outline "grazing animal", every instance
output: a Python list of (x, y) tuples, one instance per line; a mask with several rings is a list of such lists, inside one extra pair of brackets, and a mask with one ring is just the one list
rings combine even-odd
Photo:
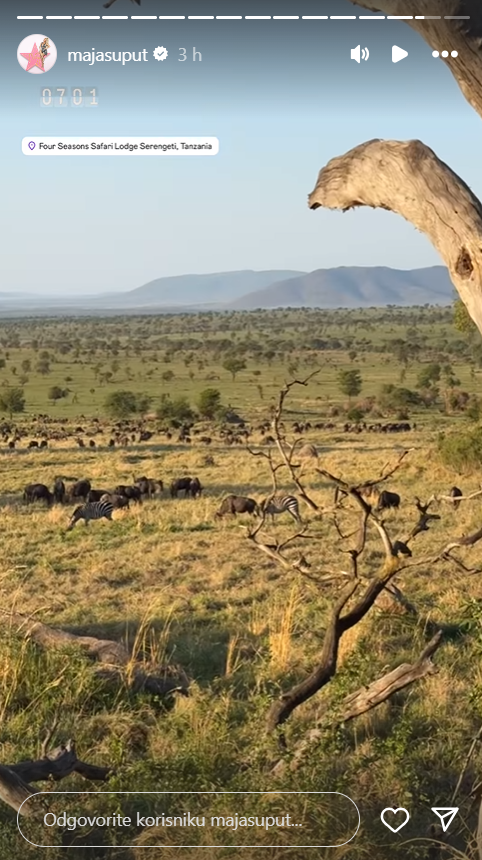
[(28, 504), (38, 501), (46, 501), (49, 506), (53, 503), (54, 497), (48, 488), (48, 487), (40, 483), (35, 483), (26, 486), (23, 495), (24, 502)]
[(91, 489), (91, 482), (87, 479), (82, 479), (75, 482), (70, 489), (68, 494), (70, 499), (81, 499), (86, 502), (87, 496)]
[(189, 487), (189, 492), (192, 498), (196, 498), (196, 497), (201, 495), (203, 488), (198, 478), (194, 477), (191, 481)]
[(449, 495), (453, 498), (453, 502), (452, 502), (454, 509), (458, 508), (460, 504), (460, 502), (457, 498), (463, 496), (463, 492), (458, 487), (454, 486), (453, 486), (450, 491)]
[(143, 476), (135, 480), (135, 486), (139, 487), (142, 496), (146, 496), (149, 498), (154, 497), (158, 490), (161, 494), (163, 490), (163, 482), (152, 479)]
[(54, 482), (53, 495), (55, 503), (59, 504), (63, 504), (66, 499), (66, 489), (64, 481), (60, 478), (56, 478)]
[(91, 520), (96, 520), (104, 518), (111, 520), (114, 507), (112, 503), (108, 501), (100, 501), (96, 502), (89, 502), (77, 507), (74, 511), (69, 524), (66, 530), (71, 530), (80, 519), (83, 519), (86, 525), (87, 526)]
[(380, 511), (392, 508), (398, 508), (401, 500), (399, 494), (387, 491), (386, 490), (380, 491), (375, 487), (371, 486), (360, 488), (360, 494), (366, 502)]
[(263, 500), (260, 505), (261, 511), (266, 514), (271, 514), (273, 521), (275, 515), (287, 512), (291, 515), (296, 522), (301, 523), (302, 521), (299, 512), (299, 506), (298, 501), (295, 496), (289, 495), (277, 494)]
[(46, 439), (42, 439), (39, 446), (41, 449), (45, 449), (48, 448), (48, 442)]
[(104, 495), (98, 500), (102, 502), (104, 501), (111, 502), (114, 508), (118, 509), (129, 508), (130, 504), (129, 499), (125, 496), (114, 493), (104, 493)]
[(401, 499), (399, 494), (391, 492), (385, 490), (380, 493), (377, 505), (377, 510), (383, 510), (393, 508), (398, 508), (400, 504)]
[(186, 498), (190, 492), (191, 482), (193, 479), (189, 476), (173, 480), (170, 486), (170, 493), (172, 498), (177, 498), (180, 491), (184, 491)]
[(131, 501), (134, 501), (138, 503), (142, 503), (141, 491), (138, 486), (132, 486), (120, 485), (115, 488), (114, 493), (125, 497)]
[(104, 489), (91, 489), (88, 493), (86, 498), (87, 502), (96, 502), (101, 500), (102, 496), (106, 495), (108, 491)]
[(259, 508), (257, 503), (254, 499), (247, 497), (239, 496), (231, 494), (222, 501), (219, 511), (216, 512), (216, 517), (220, 518), (228, 514), (234, 515), (244, 513), (248, 513), (255, 516), (259, 515)]
[(39, 447), (39, 445), (38, 441), (34, 440), (31, 440), (28, 444), (28, 446), (26, 446), (30, 449), (37, 448)]

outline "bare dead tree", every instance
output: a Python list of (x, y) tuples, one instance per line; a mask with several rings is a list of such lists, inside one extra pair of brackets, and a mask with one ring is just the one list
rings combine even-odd
[(320, 372), (318, 368), (302, 380), (293, 380), (285, 385), (280, 392), (277, 404), (272, 421), (272, 426), (278, 450), (284, 464), (288, 470), (291, 479), (297, 488), (301, 497), (312, 510), (318, 511), (318, 506), (314, 500), (309, 496), (296, 471), (296, 467), (293, 463), (293, 459), (298, 441), (291, 444), (287, 443), (284, 435), (281, 429), (282, 418), (285, 400), (292, 388), (296, 385), (306, 386), (311, 379)]
[[(344, 211), (361, 206), (385, 209), (400, 214), (428, 237), (447, 265), (452, 281), (476, 326), (482, 332), (482, 205), (464, 181), (427, 146), (419, 140), (403, 141), (371, 140), (330, 161), (319, 173), (315, 188), (309, 196), (309, 208), (322, 207)], [(356, 0), (356, 4), (372, 11), (414, 16), (407, 23), (420, 34), (431, 47), (437, 49), (444, 43), (459, 51), (457, 57), (444, 59), (466, 99), (482, 118), (482, 19), (479, 0), (424, 0)], [(440, 20), (421, 19), (425, 15), (435, 11)], [(463, 15), (466, 20), (447, 20), (445, 16)]]
[[(395, 576), (403, 570), (424, 565), (432, 566), (441, 561), (451, 560), (464, 567), (463, 563), (450, 555), (456, 547), (472, 547), (482, 539), (482, 528), (471, 534), (450, 540), (434, 555), (414, 558), (410, 545), (418, 535), (428, 531), (433, 520), (440, 519), (440, 515), (429, 512), (433, 497), (425, 503), (415, 499), (416, 520), (408, 535), (393, 541), (382, 518), (364, 496), (365, 487), (373, 487), (393, 476), (402, 465), (407, 455), (405, 450), (393, 466), (386, 464), (380, 475), (357, 484), (351, 483), (321, 467), (315, 471), (329, 481), (336, 489), (333, 523), (341, 540), (353, 542), (348, 548), (340, 550), (350, 557), (350, 569), (326, 570), (317, 552), (313, 555), (313, 550), (316, 546), (307, 524), (283, 542), (272, 542), (264, 538), (265, 514), (255, 526), (248, 530), (248, 537), (255, 548), (279, 563), (282, 568), (300, 573), (319, 587), (326, 588), (334, 585), (339, 588), (322, 635), (323, 645), (319, 659), (311, 672), (272, 703), (267, 718), (267, 731), (272, 732), (282, 726), (296, 709), (323, 689), (337, 673), (340, 642), (344, 634), (359, 623), (370, 611), (381, 594), (390, 586)], [(418, 677), (419, 666), (412, 674), (404, 666), (396, 677), (384, 678), (374, 683), (371, 693), (376, 703), (391, 695), (390, 691), (404, 687), (403, 677)], [(370, 561), (364, 561), (369, 531), (377, 535), (383, 549), (384, 562), (376, 569)], [(347, 536), (338, 524), (337, 513), (340, 509), (352, 515), (358, 510), (358, 528)], [(423, 661), (429, 657), (440, 643), (442, 632), (433, 623), (430, 628), (433, 639), (422, 655), (423, 671), (429, 666)], [(281, 424), (285, 399), (295, 382), (286, 385), (280, 394), (276, 416), (275, 433)], [(288, 455), (283, 456), (283, 438), (278, 429), (278, 448), (293, 479), (292, 464)], [(407, 608), (417, 611), (395, 586), (391, 595)], [(292, 550), (301, 541), (308, 542), (309, 559), (303, 552), (294, 558)], [(367, 703), (358, 691), (353, 707), (364, 709)], [(355, 511), (346, 509), (346, 500), (355, 505)], [(286, 743), (284, 736), (280, 731), (279, 738), (283, 747)]]

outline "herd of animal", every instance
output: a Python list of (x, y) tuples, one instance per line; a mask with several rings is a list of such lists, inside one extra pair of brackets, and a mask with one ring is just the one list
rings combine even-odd
[[(91, 521), (104, 518), (111, 520), (114, 509), (128, 508), (131, 502), (140, 504), (146, 499), (152, 499), (161, 496), (164, 490), (163, 480), (142, 476), (129, 485), (119, 484), (112, 490), (93, 488), (89, 479), (76, 480), (67, 488), (63, 478), (57, 477), (54, 482), (52, 491), (43, 483), (33, 483), (26, 486), (22, 497), (26, 504), (44, 502), (49, 506), (55, 503), (63, 505), (79, 501), (83, 503), (75, 508), (68, 526), (68, 531), (72, 529), (79, 520), (83, 519), (86, 525)], [(294, 495), (277, 492), (257, 502), (254, 498), (230, 494), (223, 499), (215, 517), (220, 518), (246, 513), (253, 516), (275, 516), (286, 512), (298, 523), (302, 523), (298, 499)], [(401, 501), (400, 494), (386, 490), (380, 490), (376, 486), (368, 485), (360, 489), (361, 497), (376, 510), (381, 511), (399, 508)], [(195, 499), (201, 495), (203, 488), (198, 477), (184, 476), (172, 481), (169, 488), (170, 498), (177, 498), (181, 495)], [(453, 500), (453, 505), (456, 509), (460, 503), (459, 499), (463, 494), (460, 488), (453, 486), (449, 493)], [(335, 503), (346, 493), (338, 488), (335, 493)]]
[[(104, 518), (112, 520), (112, 514), (115, 509), (128, 508), (131, 502), (141, 504), (145, 498), (152, 499), (164, 492), (164, 481), (142, 476), (129, 485), (118, 485), (112, 490), (94, 488), (88, 479), (75, 480), (67, 489), (64, 478), (56, 477), (51, 491), (44, 483), (31, 483), (24, 488), (23, 499), (25, 503), (45, 502), (49, 506), (56, 504), (64, 505), (80, 501), (84, 503), (75, 508), (68, 527), (69, 531), (82, 518), (86, 524), (92, 520)], [(181, 492), (186, 497), (196, 498), (201, 495), (203, 488), (198, 477), (185, 476), (172, 481), (170, 485), (170, 496), (176, 499)]]

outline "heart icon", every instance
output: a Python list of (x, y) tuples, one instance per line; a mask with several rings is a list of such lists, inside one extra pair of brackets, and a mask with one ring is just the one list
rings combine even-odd
[[(387, 827), (393, 832), (396, 833), (399, 831), (408, 823), (410, 816), (408, 812), (405, 808), (387, 808), (382, 811), (380, 818), (383, 824)], [(404, 813), (404, 821), (397, 827), (392, 827), (385, 819), (385, 813), (389, 812), (393, 813), (396, 817), (400, 813)]]

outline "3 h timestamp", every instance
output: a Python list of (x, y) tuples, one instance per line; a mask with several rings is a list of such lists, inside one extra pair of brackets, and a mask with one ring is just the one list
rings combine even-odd
[(99, 103), (98, 98), (98, 89), (95, 87), (44, 87), (41, 89), (40, 102), (41, 107), (72, 107), (76, 108), (85, 107), (97, 107)]

